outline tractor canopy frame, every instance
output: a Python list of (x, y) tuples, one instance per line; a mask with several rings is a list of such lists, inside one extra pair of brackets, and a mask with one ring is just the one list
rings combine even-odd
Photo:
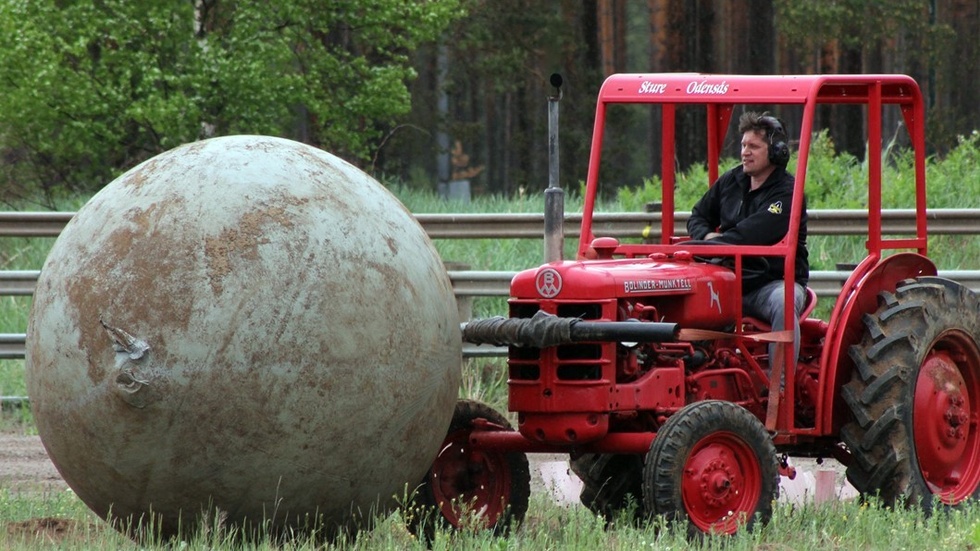
[[(832, 310), (827, 333), (829, 337), (820, 359), (820, 415), (814, 430), (800, 431), (793, 427), (794, 375), (790, 356), (785, 354), (786, 395), (779, 405), (779, 431), (783, 433), (834, 434), (844, 420), (835, 416), (837, 391), (852, 369), (845, 350), (860, 331), (860, 314), (882, 289), (894, 289), (896, 282), (906, 277), (936, 274), (935, 267), (926, 259), (927, 249), (924, 101), (917, 83), (910, 76), (891, 74), (833, 75), (722, 75), (691, 73), (652, 73), (648, 74), (616, 74), (607, 78), (600, 89), (597, 102), (577, 256), (584, 260), (598, 248), (593, 227), (593, 215), (599, 193), (601, 156), (608, 106), (616, 104), (646, 104), (660, 108), (662, 187), (659, 243), (618, 243), (604, 254), (641, 258), (657, 253), (671, 254), (678, 249), (679, 236), (675, 234), (676, 137), (677, 110), (682, 106), (703, 106), (706, 111), (707, 144), (706, 161), (709, 185), (718, 179), (724, 143), (736, 105), (802, 106), (793, 199), (789, 229), (784, 238), (772, 246), (742, 245), (734, 248), (729, 245), (700, 245), (698, 250), (705, 255), (733, 256), (735, 269), (740, 282), (744, 256), (784, 257), (785, 302), (792, 303), (798, 229), (802, 214), (810, 151), (818, 106), (838, 104), (866, 106), (867, 168), (868, 201), (867, 256), (852, 272)], [(885, 106), (899, 107), (914, 156), (915, 235), (885, 238), (882, 228), (882, 113)], [(881, 262), (886, 251), (915, 251), (912, 259), (900, 254)], [(785, 327), (791, 327), (792, 309), (786, 309)], [(768, 424), (774, 422), (775, 410)]]

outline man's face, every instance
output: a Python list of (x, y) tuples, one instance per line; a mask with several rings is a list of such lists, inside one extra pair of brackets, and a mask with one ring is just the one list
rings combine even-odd
[(768, 141), (767, 143), (765, 132), (749, 130), (744, 133), (741, 142), (741, 159), (744, 172), (750, 176), (755, 176), (763, 173), (772, 166), (768, 158)]

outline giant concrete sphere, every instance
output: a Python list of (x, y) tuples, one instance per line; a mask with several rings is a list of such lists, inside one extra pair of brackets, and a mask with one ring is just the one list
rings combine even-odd
[(457, 312), (451, 284), (435, 249), (412, 215), (378, 183), (353, 166), (321, 150), (288, 140), (256, 136), (233, 136), (192, 143), (154, 157), (113, 181), (81, 208), (56, 241), (38, 280), (27, 336), (27, 386), (41, 439), (64, 480), (91, 509), (121, 526), (154, 518), (153, 528), (166, 536), (216, 517), (240, 528), (305, 529), (310, 519), (322, 518), (327, 529), (347, 528), (394, 505), (426, 473), (446, 433), (459, 387), (461, 346)]

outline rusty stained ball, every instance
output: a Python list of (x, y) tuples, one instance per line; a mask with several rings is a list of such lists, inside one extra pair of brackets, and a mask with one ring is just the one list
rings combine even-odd
[(112, 182), (80, 209), (54, 244), (39, 277), (27, 334), (27, 385), (41, 440), (65, 481), (92, 510), (126, 530), (149, 525), (165, 537), (214, 517), (247, 529), (304, 529), (321, 517), (327, 529), (351, 529), (365, 517), (390, 509), (427, 471), (447, 430), (459, 387), (461, 344), (455, 300), (449, 278), (431, 241), (403, 205), (371, 177), (329, 153), (289, 140), (257, 136), (232, 136), (191, 143), (149, 159)]

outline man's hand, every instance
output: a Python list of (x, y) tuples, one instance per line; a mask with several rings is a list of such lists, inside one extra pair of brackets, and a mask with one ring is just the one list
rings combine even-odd
[(722, 236), (722, 234), (717, 232), (709, 232), (709, 233), (705, 235), (704, 239), (707, 240), (718, 238)]

